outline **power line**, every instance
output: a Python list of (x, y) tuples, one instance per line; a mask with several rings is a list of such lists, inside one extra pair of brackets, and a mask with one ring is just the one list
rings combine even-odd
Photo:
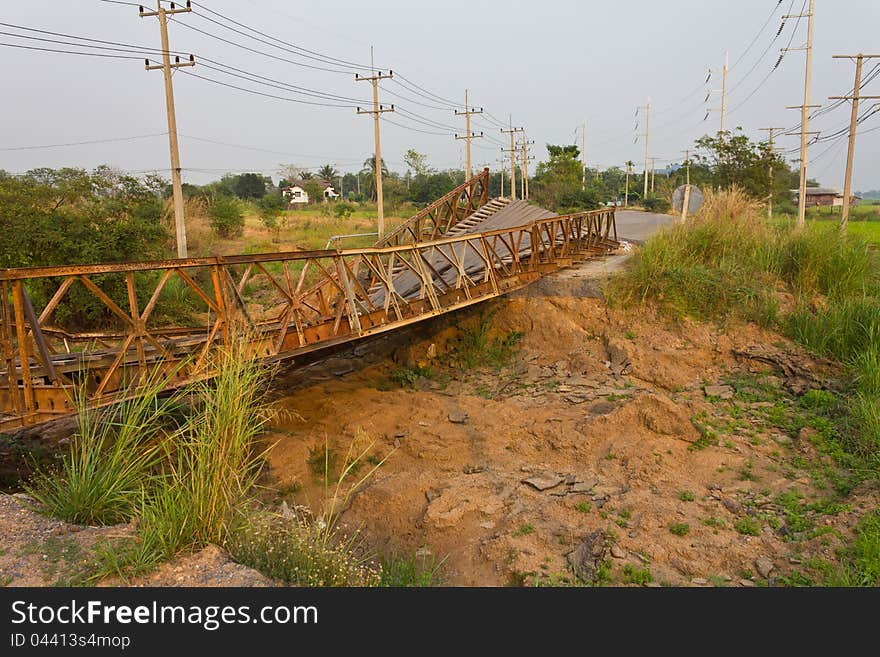
[(33, 46), (28, 46), (20, 44), (15, 44), (0, 42), (0, 46), (17, 48), (35, 51), (58, 53), (116, 59), (122, 59), (142, 61), (143, 57), (127, 55), (117, 55), (102, 53), (74, 51)]
[(1, 152), (24, 151), (37, 150), (68, 147), (97, 144), (124, 142), (128, 142), (143, 139), (167, 136), (168, 132), (156, 133), (126, 137), (112, 138), (54, 144), (26, 146), (0, 148)]

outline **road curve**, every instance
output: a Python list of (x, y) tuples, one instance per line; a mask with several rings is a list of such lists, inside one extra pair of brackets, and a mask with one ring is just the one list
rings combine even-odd
[(616, 210), (615, 215), (618, 237), (626, 239), (640, 241), (644, 241), (661, 228), (672, 223), (673, 219), (672, 215), (629, 210)]

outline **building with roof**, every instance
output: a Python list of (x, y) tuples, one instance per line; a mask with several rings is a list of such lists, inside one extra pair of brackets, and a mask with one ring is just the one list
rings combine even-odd
[[(806, 191), (807, 206), (842, 207), (844, 203), (844, 195), (842, 190), (834, 188), (814, 187), (808, 187)], [(850, 205), (853, 206), (857, 205), (861, 199), (856, 195), (852, 195), (850, 199)], [(793, 195), (793, 203), (799, 203), (799, 190), (791, 190)]]
[[(281, 189), (283, 196), (288, 203), (292, 205), (303, 204), (308, 204), (310, 201), (309, 195), (305, 188), (305, 181), (301, 180), (296, 180)], [(335, 192), (333, 185), (327, 181), (323, 180), (316, 180), (322, 187), (324, 200), (330, 200), (338, 198), (339, 194)]]

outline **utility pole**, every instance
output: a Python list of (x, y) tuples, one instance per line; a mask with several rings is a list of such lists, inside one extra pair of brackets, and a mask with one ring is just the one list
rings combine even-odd
[(582, 136), (582, 191), (586, 191), (587, 160), (586, 157), (586, 121), (584, 121), (581, 128)]
[(464, 139), (466, 142), (466, 181), (470, 180), (472, 176), (471, 157), (471, 140), (475, 138), (481, 138), (484, 136), (482, 131), (478, 134), (472, 132), (470, 119), (471, 115), (482, 114), (483, 110), (482, 108), (478, 111), (470, 107), (468, 101), (468, 91), (466, 88), (465, 93), (465, 110), (462, 112), (455, 110), (455, 116), (464, 115), (466, 122), (466, 130), (465, 135), (461, 136), (456, 134), (454, 139)]
[(806, 50), (806, 60), (804, 94), (804, 103), (800, 106), (788, 108), (790, 109), (801, 109), (801, 125), (800, 134), (801, 138), (800, 153), (800, 177), (797, 227), (801, 230), (805, 225), (808, 158), (809, 110), (814, 107), (810, 103), (814, 24), (815, 0), (809, 0), (809, 14), (787, 15), (783, 19), (794, 18), (808, 18), (808, 34), (807, 43), (804, 47), (782, 49), (783, 54), (789, 50)]
[(498, 163), (500, 163), (500, 171), (501, 181), (500, 196), (504, 198), (504, 179), (505, 173), (506, 159), (503, 155), (502, 158)]
[(632, 163), (633, 162), (629, 161), (626, 163), (627, 167), (626, 173), (625, 194), (625, 208), (628, 207), (629, 186), (630, 176), (632, 172)]
[(167, 23), (168, 15), (191, 12), (191, 1), (187, 0), (185, 7), (178, 7), (172, 2), (169, 9), (162, 7), (162, 0), (157, 0), (157, 11), (145, 11), (143, 7), (139, 7), (139, 17), (158, 17), (160, 28), (163, 61), (161, 65), (151, 65), (149, 59), (145, 60), (145, 67), (147, 71), (162, 69), (164, 74), (166, 106), (171, 164), (173, 204), (174, 210), (177, 253), (179, 259), (188, 257), (187, 243), (178, 138), (172, 80), (172, 70), (177, 68), (196, 65), (194, 58), (191, 54), (188, 61), (181, 61), (179, 56), (175, 56), (175, 63), (171, 62)]
[(689, 149), (685, 151), (686, 156), (685, 160), (686, 174), (686, 183), (682, 208), (681, 221), (684, 222), (687, 220), (691, 192), (690, 173), (690, 151)]
[(521, 149), (521, 156), (522, 160), (521, 169), (521, 187), (522, 197), (525, 201), (529, 199), (529, 186), (528, 161), (533, 160), (534, 157), (528, 155), (528, 150), (530, 145), (534, 144), (534, 140), (526, 140), (524, 131), (522, 142), (518, 145)]
[[(724, 134), (726, 127), (727, 101), (727, 80), (729, 65), (729, 52), (725, 51), (723, 68), (722, 69), (722, 85), (721, 89), (716, 89), (708, 91), (707, 100), (713, 94), (720, 94), (721, 100), (721, 108), (710, 108), (708, 112), (714, 112), (716, 111), (720, 113), (720, 134)], [(718, 72), (710, 69), (710, 77), (713, 72)]]
[(651, 193), (653, 194), (655, 190), (655, 166), (656, 158), (652, 156), (651, 161), (651, 186), (650, 184)]
[[(772, 219), (773, 211), (773, 186), (774, 170), (772, 159), (769, 168), (769, 189), (767, 215), (768, 219)], [(768, 127), (766, 128), (760, 128), (761, 131), (767, 131), (769, 134), (769, 147), (771, 155), (775, 155), (774, 142), (774, 132), (775, 132), (784, 128), (772, 127)]]
[[(373, 110), (363, 110), (358, 106), (357, 114), (372, 114), (374, 119), (375, 159), (375, 175), (377, 195), (378, 233), (379, 240), (384, 236), (384, 207), (382, 173), (382, 164), (380, 140), (380, 114), (386, 112), (394, 112), (394, 104), (387, 108), (378, 103), (378, 81), (385, 79), (391, 79), (394, 71), (384, 74), (380, 71), (376, 74), (366, 77), (355, 74), (355, 81), (368, 81), (372, 82), (373, 98)], [(371, 60), (372, 58), (372, 47), (371, 49)]]
[(646, 113), (645, 153), (644, 185), (643, 200), (648, 196), (648, 168), (649, 156), (650, 134), (650, 122), (651, 104), (649, 98), (645, 107)]
[(859, 101), (865, 99), (880, 99), (880, 96), (864, 96), (860, 94), (863, 63), (865, 59), (878, 59), (880, 55), (865, 55), (860, 53), (856, 55), (837, 55), (832, 57), (836, 59), (844, 58), (849, 59), (855, 59), (856, 67), (854, 88), (852, 96), (830, 97), (831, 100), (843, 99), (852, 101), (852, 107), (844, 190), (844, 198), (840, 223), (840, 231), (846, 233), (850, 208), (850, 203), (852, 192), (852, 176), (854, 157), (855, 141), (857, 130)]
[(511, 165), (511, 176), (510, 180), (511, 188), (511, 199), (516, 201), (516, 177), (515, 173), (517, 154), (517, 149), (515, 143), (515, 139), (516, 133), (525, 131), (523, 127), (513, 128), (512, 123), (512, 119), (509, 119), (509, 129), (501, 129), (502, 133), (510, 135), (510, 149), (502, 149), (505, 153), (509, 154)]

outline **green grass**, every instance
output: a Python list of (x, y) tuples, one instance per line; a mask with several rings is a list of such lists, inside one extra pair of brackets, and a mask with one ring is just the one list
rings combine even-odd
[(461, 369), (471, 369), (488, 367), (497, 371), (509, 363), (516, 352), (516, 346), (525, 334), (517, 331), (512, 331), (500, 336), (491, 337), (492, 319), (497, 312), (497, 307), (482, 315), (477, 325), (465, 328), (457, 345), (454, 352), (454, 358)]
[(442, 576), (441, 571), (445, 558), (438, 562), (433, 555), (422, 555), (415, 554), (408, 557), (394, 556), (381, 560), (381, 568), (379, 578), (379, 586), (386, 587), (426, 587), (437, 586), (442, 583)]
[(536, 531), (533, 525), (529, 523), (525, 523), (518, 528), (516, 532), (517, 535), (524, 536), (532, 534)]
[(74, 401), (77, 412), (77, 429), (59, 469), (40, 469), (24, 488), (39, 504), (42, 511), (72, 523), (95, 525), (115, 524), (129, 519), (147, 490), (155, 481), (154, 471), (162, 459), (162, 449), (157, 436), (173, 405), (169, 400), (159, 401), (158, 394), (164, 386), (164, 379), (158, 371), (143, 382), (143, 394), (102, 409), (88, 409), (84, 388), (77, 391)]
[(695, 500), (695, 496), (693, 492), (689, 491), (683, 491), (678, 491), (678, 499), (685, 502), (692, 502)]
[(743, 535), (756, 536), (760, 534), (761, 527), (759, 521), (753, 518), (747, 517), (738, 519), (734, 523), (734, 527), (736, 531)]
[(622, 581), (626, 584), (633, 584), (641, 586), (653, 582), (653, 576), (648, 568), (641, 569), (627, 563), (622, 570)]
[(392, 373), (390, 377), (393, 382), (402, 388), (413, 388), (420, 379), (431, 379), (434, 375), (433, 369), (429, 366), (414, 365), (414, 366), (396, 368)]
[(687, 535), (690, 531), (690, 526), (686, 523), (675, 523), (669, 526), (670, 533), (682, 537)]
[(856, 586), (875, 587), (880, 586), (880, 509), (876, 509), (863, 517), (856, 528), (855, 541), (840, 554), (841, 562), (841, 567), (829, 577), (829, 584), (839, 586)]
[(587, 501), (583, 501), (575, 505), (575, 509), (579, 512), (585, 514), (590, 512), (592, 507), (591, 502)]

